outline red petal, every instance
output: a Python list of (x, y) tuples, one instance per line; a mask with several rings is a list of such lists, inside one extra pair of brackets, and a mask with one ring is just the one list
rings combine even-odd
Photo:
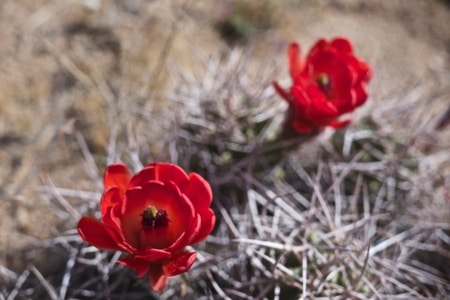
[(101, 214), (103, 219), (108, 210), (113, 208), (117, 206), (121, 207), (123, 200), (123, 196), (121, 191), (120, 188), (116, 187), (111, 187), (103, 193), (101, 201)]
[(142, 240), (147, 240), (150, 245), (159, 248), (167, 248), (166, 251), (174, 252), (182, 249), (187, 245), (190, 235), (194, 234), (188, 230), (192, 227), (192, 223), (195, 219), (195, 211), (193, 206), (186, 196), (182, 194), (178, 201), (179, 208), (172, 207), (172, 213), (169, 209), (165, 210), (172, 216), (171, 218), (169, 214), (169, 225), (167, 229), (160, 232), (155, 231), (155, 232), (146, 233), (144, 239), (142, 236)]
[(166, 248), (166, 250), (171, 252), (172, 253), (180, 251), (184, 249), (189, 243), (190, 234), (189, 234), (186, 232), (188, 231), (184, 232), (180, 236), (170, 247)]
[(367, 101), (368, 95), (366, 88), (364, 85), (361, 84), (355, 87), (356, 99), (355, 107), (357, 107), (361, 105)]
[(140, 239), (139, 239), (141, 228), (142, 212), (150, 205), (149, 200), (149, 196), (139, 187), (127, 190), (124, 200), (123, 213), (120, 217), (121, 229), (126, 241), (131, 245), (137, 249), (143, 249), (147, 247), (146, 245), (141, 245)]
[(187, 230), (188, 240), (187, 244), (193, 244), (193, 240), (194, 242), (197, 238), (200, 232), (202, 224), (202, 219), (200, 215), (201, 214), (197, 214), (192, 223), (189, 229)]
[(291, 100), (290, 94), (287, 92), (282, 88), (281, 88), (277, 82), (273, 82), (273, 85), (277, 93), (284, 99), (288, 102), (292, 101)]
[(150, 181), (160, 181), (162, 182), (171, 181), (178, 185), (188, 179), (185, 172), (178, 166), (173, 164), (161, 163), (153, 163), (148, 165), (142, 170), (133, 176), (129, 186), (130, 188), (132, 187), (141, 186)]
[(118, 245), (121, 241), (119, 236), (115, 236), (111, 229), (107, 228), (104, 224), (93, 218), (89, 217), (82, 217), (78, 224), (78, 232), (82, 239), (86, 241), (96, 247), (101, 249), (110, 250), (120, 250)]
[(188, 179), (188, 177), (184, 170), (182, 169), (178, 166), (173, 164), (160, 163), (156, 163), (154, 164), (156, 171), (156, 180), (162, 181), (163, 182), (170, 181), (178, 185), (182, 183)]
[[(178, 188), (171, 182), (162, 183), (154, 181), (146, 184), (141, 188), (136, 188), (127, 190), (126, 197), (126, 204), (125, 212), (121, 218), (122, 230), (127, 241), (138, 249), (144, 249), (150, 246), (156, 248), (162, 249), (168, 247), (175, 242), (186, 229), (195, 216), (193, 206), (184, 194), (181, 194)], [(142, 212), (149, 206), (153, 206), (159, 210), (165, 210), (169, 220), (169, 225), (165, 228), (157, 229), (145, 232), (141, 227)]]
[(331, 41), (331, 47), (335, 48), (339, 53), (344, 54), (352, 53), (353, 52), (353, 48), (352, 45), (348, 39), (342, 38), (335, 38), (335, 39)]
[(328, 43), (325, 39), (321, 38), (322, 39), (317, 40), (315, 44), (311, 47), (310, 52), (309, 51), (308, 56), (315, 53), (317, 51), (325, 51), (323, 50), (329, 47), (329, 41)]
[(155, 263), (160, 261), (164, 259), (170, 258), (172, 254), (168, 251), (159, 249), (151, 248), (149, 246), (149, 248), (142, 250), (137, 251), (133, 253), (134, 257), (141, 259), (150, 263)]
[(326, 93), (327, 99), (331, 100), (340, 99), (351, 89), (358, 76), (354, 71), (350, 62), (348, 59), (344, 59), (329, 51), (318, 54), (313, 58), (307, 61), (308, 69), (312, 70), (309, 75), (312, 84), (316, 85), (316, 79), (318, 75), (324, 73), (328, 75), (331, 81), (331, 89)]
[(301, 121), (297, 120), (295, 120), (292, 125), (293, 127), (298, 133), (303, 134), (310, 133), (314, 128), (309, 124), (307, 124)]
[(325, 96), (317, 85), (311, 85), (306, 88), (306, 93), (311, 99), (311, 105), (307, 108), (309, 109), (307, 117), (310, 120), (326, 118), (338, 116), (339, 114), (336, 108), (332, 103), (332, 102), (327, 100)]
[(300, 111), (303, 110), (298, 107), (306, 107), (308, 106), (314, 101), (306, 91), (304, 86), (301, 84), (295, 84), (291, 89), (291, 94), (294, 99), (295, 100), (291, 102), (292, 107), (293, 106), (297, 108), (295, 109)]
[(328, 126), (329, 126), (336, 129), (342, 128), (348, 125), (351, 121), (350, 117), (349, 119), (344, 120), (340, 121), (334, 121), (329, 123)]
[(153, 266), (150, 268), (150, 272), (149, 283), (151, 285), (152, 289), (158, 292), (163, 290), (166, 284), (168, 277), (164, 273), (161, 267), (159, 266)]
[(134, 175), (131, 180), (128, 187), (130, 190), (130, 188), (139, 187), (150, 181), (152, 181), (156, 180), (155, 169), (154, 165), (149, 165)]
[(358, 82), (366, 82), (370, 80), (372, 73), (372, 71), (370, 67), (364, 62), (353, 56), (351, 58), (351, 65), (355, 70), (357, 74)]
[(177, 256), (172, 259), (167, 263), (164, 264), (162, 268), (165, 275), (170, 276), (175, 276), (185, 272), (189, 270), (195, 261), (196, 257), (196, 252), (191, 253), (187, 252), (182, 252)]
[(120, 214), (116, 212), (119, 211), (120, 207), (114, 207), (109, 209), (106, 213), (103, 218), (103, 222), (105, 225), (107, 229), (109, 229), (114, 232), (120, 242), (118, 244), (121, 250), (131, 253), (135, 253), (136, 249), (133, 245), (126, 240), (122, 231), (121, 221), (119, 217), (116, 216)]
[(324, 39), (319, 39), (311, 48), (307, 56), (307, 61), (312, 59), (314, 57), (319, 53), (321, 53), (326, 50), (329, 46), (329, 43)]
[(142, 277), (144, 275), (148, 272), (150, 267), (148, 262), (145, 261), (141, 259), (136, 258), (132, 256), (128, 256), (120, 259), (117, 262), (127, 267), (136, 271), (138, 277)]
[(289, 71), (292, 78), (294, 78), (300, 75), (302, 66), (301, 63), (300, 50), (300, 46), (296, 43), (291, 43), (288, 50), (288, 55)]
[(212, 201), (212, 192), (211, 188), (209, 184), (206, 180), (196, 173), (189, 173), (189, 180), (179, 186), (181, 192), (186, 195), (193, 205), (196, 211), (207, 209), (210, 205)]
[(129, 182), (130, 182), (131, 176), (130, 172), (127, 167), (123, 164), (118, 163), (108, 166), (104, 174), (103, 181), (104, 185), (104, 189), (107, 190), (113, 187), (117, 187), (123, 192), (124, 192)]
[(200, 217), (200, 227), (198, 230), (198, 232), (193, 239), (191, 239), (190, 243), (193, 244), (197, 243), (203, 240), (210, 234), (214, 227), (216, 219), (214, 212), (210, 209), (206, 210), (208, 211), (203, 211)]
[(369, 65), (368, 65), (364, 62), (360, 61), (360, 71), (359, 73), (362, 80), (362, 81), (366, 82), (370, 80), (372, 76), (373, 71), (372, 70)]

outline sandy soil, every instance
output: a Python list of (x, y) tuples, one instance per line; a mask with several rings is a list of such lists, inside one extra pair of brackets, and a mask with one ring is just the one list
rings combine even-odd
[[(21, 269), (31, 258), (20, 254), (22, 250), (32, 248), (35, 242), (76, 226), (76, 214), (66, 219), (58, 213), (57, 205), (39, 191), (39, 186), (52, 184), (64, 188), (99, 192), (98, 179), (106, 162), (104, 156), (111, 134), (107, 121), (116, 116), (109, 115), (107, 107), (113, 105), (127, 105), (157, 114), (158, 118), (147, 133), (158, 139), (163, 121), (175, 117), (163, 93), (177, 87), (170, 79), (169, 66), (173, 64), (195, 69), (195, 52), (207, 56), (226, 52), (229, 46), (215, 29), (215, 23), (234, 10), (231, 4), (206, 1), (151, 1), (135, 0), (98, 1), (98, 7), (89, 8), (88, 4), (96, 5), (97, 1), (83, 1), (3, 0), (0, 6), (0, 263), (13, 270)], [(404, 141), (420, 132), (420, 138), (411, 142), (419, 143), (424, 152), (437, 154), (424, 167), (432, 176), (450, 177), (450, 162), (445, 154), (450, 148), (450, 127), (438, 132), (431, 131), (437, 119), (450, 105), (450, 51), (449, 8), (438, 1), (403, 0), (393, 1), (324, 0), (320, 1), (273, 1), (269, 10), (255, 11), (271, 19), (267, 28), (256, 28), (247, 41), (237, 46), (252, 49), (255, 63), (267, 53), (277, 53), (273, 58), (280, 67), (273, 79), (287, 79), (285, 51), (288, 42), (298, 40), (305, 51), (319, 37), (347, 36), (354, 42), (357, 53), (373, 66), (375, 75), (371, 85), (371, 100), (358, 113), (357, 118), (370, 114), (386, 130)], [(164, 159), (164, 150), (156, 143), (148, 148), (147, 157)], [(436, 189), (449, 190), (448, 181), (443, 180)], [(83, 145), (93, 153), (94, 165), (89, 159)], [(130, 126), (140, 126), (137, 120), (128, 120)], [(119, 128), (119, 140), (126, 131)]]

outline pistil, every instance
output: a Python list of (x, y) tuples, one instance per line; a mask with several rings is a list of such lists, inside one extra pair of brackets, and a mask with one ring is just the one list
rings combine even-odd
[(322, 73), (317, 76), (316, 81), (320, 89), (321, 89), (328, 97), (332, 89), (332, 83), (331, 79), (329, 75), (325, 73)]
[(155, 229), (159, 229), (166, 228), (168, 225), (169, 221), (167, 213), (165, 210), (158, 210), (156, 207), (152, 206), (148, 206), (143, 212), (141, 215), (142, 217), (141, 224), (144, 231), (150, 231)]

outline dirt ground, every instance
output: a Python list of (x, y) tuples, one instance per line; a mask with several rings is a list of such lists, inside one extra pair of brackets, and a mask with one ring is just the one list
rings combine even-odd
[[(114, 118), (106, 107), (113, 105), (125, 105), (157, 114), (157, 121), (145, 131), (156, 140), (163, 134), (160, 120), (177, 116), (164, 96), (177, 86), (170, 79), (170, 66), (177, 65), (195, 69), (195, 53), (202, 53), (205, 57), (227, 52), (231, 43), (252, 51), (255, 64), (268, 53), (277, 53), (273, 57), (280, 71), (273, 79), (288, 80), (285, 52), (289, 41), (300, 41), (305, 52), (318, 37), (346, 36), (354, 42), (356, 52), (374, 67), (374, 77), (370, 85), (370, 98), (366, 106), (357, 112), (357, 119), (370, 114), (385, 130), (403, 140), (418, 136), (414, 141), (428, 158), (422, 164), (424, 176), (435, 176), (443, 179), (433, 188), (444, 197), (449, 197), (450, 160), (448, 155), (450, 148), (450, 127), (437, 132), (432, 129), (437, 120), (450, 106), (450, 8), (441, 2), (429, 0), (365, 1), (361, 0), (317, 1), (272, 1), (260, 6), (250, 1), (247, 7), (244, 40), (227, 42), (217, 29), (219, 20), (225, 20), (239, 9), (230, 2), (172, 0), (168, 1), (122, 0), (109, 1), (3, 0), (0, 4), (0, 264), (17, 272), (32, 258), (20, 254), (22, 250), (31, 248), (39, 241), (75, 227), (77, 214), (68, 218), (58, 211), (57, 206), (42, 191), (42, 185), (87, 191), (100, 192), (98, 179), (106, 162), (104, 154), (111, 140), (110, 120)], [(156, 143), (149, 146), (147, 158), (165, 159), (165, 151)], [(131, 120), (131, 127), (140, 125)]]

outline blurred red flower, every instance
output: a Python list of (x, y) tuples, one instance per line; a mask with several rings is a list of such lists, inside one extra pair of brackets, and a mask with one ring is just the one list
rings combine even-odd
[(365, 86), (371, 76), (371, 67), (354, 55), (352, 44), (346, 38), (336, 38), (329, 42), (323, 39), (318, 40), (310, 51), (304, 63), (300, 56), (300, 46), (296, 43), (291, 43), (288, 52), (288, 57), (290, 73), (293, 84), (287, 92), (274, 81), (274, 86), (279, 95), (288, 102), (289, 106), (287, 121), (298, 133), (306, 133), (323, 129), (326, 125), (335, 128), (340, 128), (345, 126), (352, 120), (339, 118), (344, 114), (349, 113), (364, 103), (368, 96)]
[(101, 211), (102, 221), (86, 216), (82, 217), (78, 225), (78, 232), (83, 239), (98, 248), (108, 250), (118, 250), (126, 252), (130, 255), (122, 258), (118, 262), (136, 271), (139, 277), (149, 273), (150, 277), (149, 282), (154, 290), (161, 291), (164, 287), (169, 276), (174, 276), (189, 270), (196, 258), (196, 252), (188, 252), (183, 249), (188, 245), (199, 242), (206, 238), (212, 230), (215, 223), (215, 216), (210, 207), (212, 196), (210, 185), (202, 177), (195, 173), (186, 174), (181, 168), (173, 164), (159, 163), (152, 163), (133, 176), (124, 164), (111, 164), (106, 170), (104, 176), (104, 192), (101, 199)]

